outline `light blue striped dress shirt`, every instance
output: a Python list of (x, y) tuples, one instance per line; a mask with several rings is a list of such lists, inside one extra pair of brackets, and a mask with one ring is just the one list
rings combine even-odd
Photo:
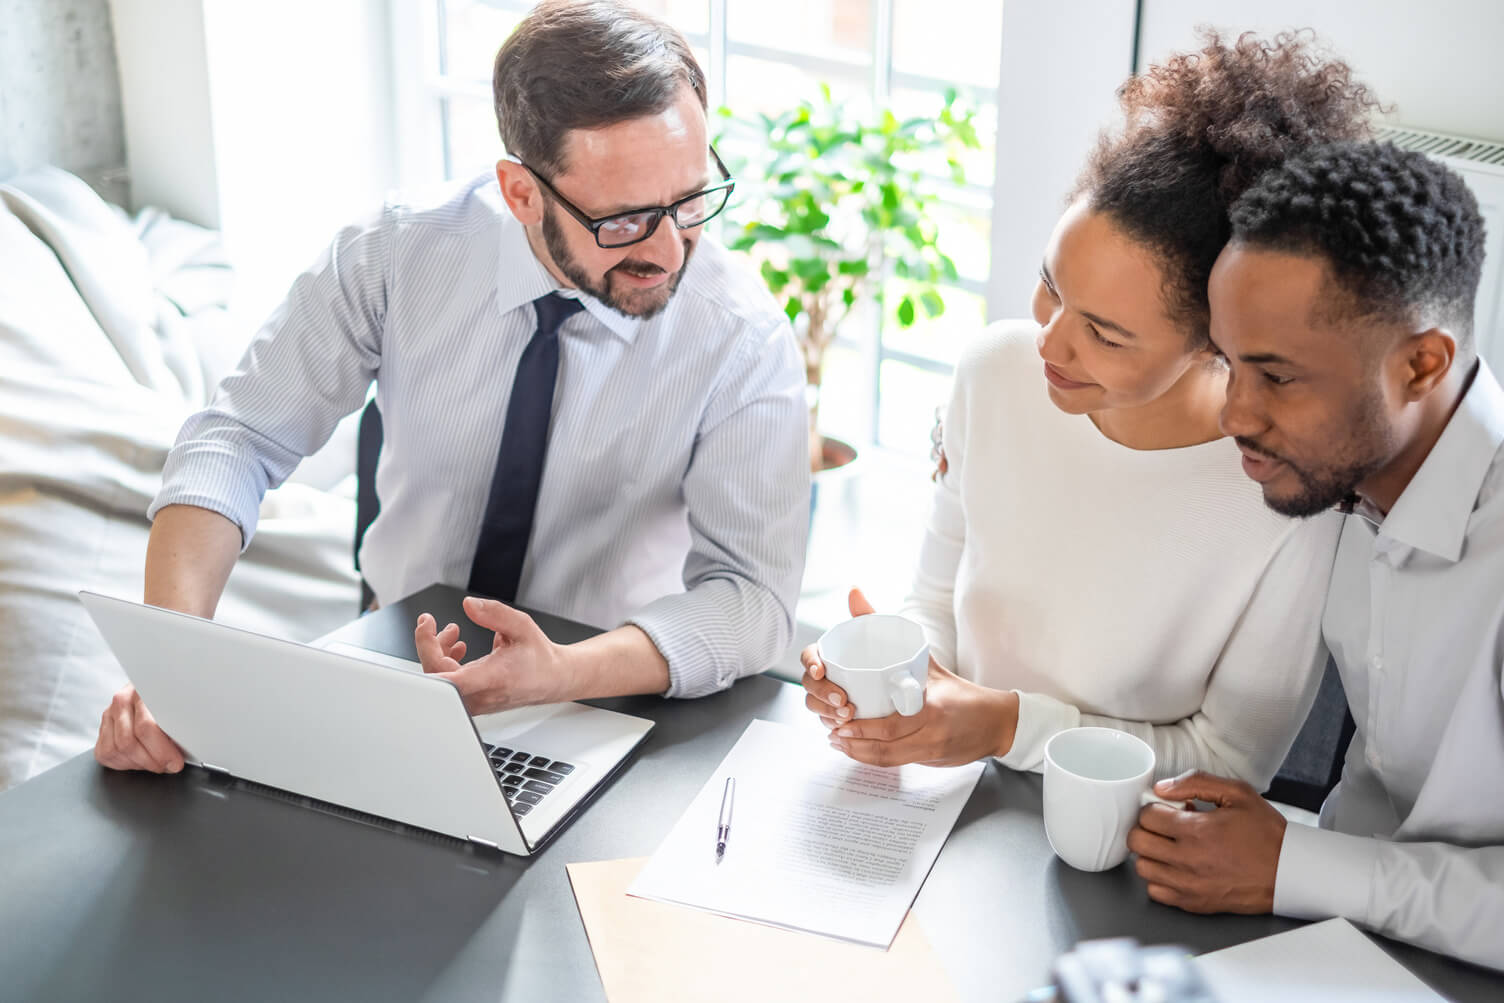
[[(708, 238), (700, 241), (677, 291), (664, 311), (649, 319), (628, 318), (584, 295), (586, 309), (563, 324), (549, 447), (517, 602), (602, 627), (633, 623), (647, 633), (669, 664), (671, 697), (709, 694), (774, 663), (790, 642), (808, 524), (809, 487), (803, 369), (788, 323), (761, 282)], [(208, 408), (187, 421), (165, 466), (163, 487), (148, 512), (182, 502), (219, 512), (241, 527), (247, 544), (254, 533), (261, 497), (328, 439), (339, 419), (361, 407), (374, 378), (386, 435), (376, 481), (382, 510), (364, 538), (360, 567), (379, 599), (391, 601), (437, 581), (462, 586), (468, 581), (518, 360), (536, 325), (531, 301), (560, 287), (538, 261), (490, 175), (471, 182), (441, 206), (388, 203), (374, 221), (342, 230), (322, 260), (299, 277)]]

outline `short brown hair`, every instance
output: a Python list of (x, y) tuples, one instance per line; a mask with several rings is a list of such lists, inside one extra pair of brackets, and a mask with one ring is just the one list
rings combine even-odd
[(1119, 131), (1104, 134), (1079, 179), (1073, 197), (1085, 197), (1128, 235), (1157, 254), (1165, 277), (1164, 299), (1171, 316), (1187, 333), (1194, 348), (1209, 344), (1208, 283), (1213, 263), (1230, 236), (1229, 207), (1260, 175), (1295, 152), (1320, 143), (1367, 138), (1372, 113), (1383, 109), (1368, 87), (1354, 80), (1349, 66), (1320, 49), (1310, 31), (1281, 33), (1268, 42), (1248, 32), (1229, 43), (1213, 30), (1202, 28), (1200, 51), (1178, 54), (1130, 79), (1118, 93), (1127, 124)]
[(673, 104), (684, 85), (690, 86), (704, 108), (707, 104), (706, 78), (684, 37), (671, 26), (619, 0), (545, 0), (524, 18), (497, 53), (493, 76), (493, 100), (501, 137), (507, 152), (535, 169), (555, 174), (563, 170), (564, 137), (570, 130), (597, 128), (662, 112)]

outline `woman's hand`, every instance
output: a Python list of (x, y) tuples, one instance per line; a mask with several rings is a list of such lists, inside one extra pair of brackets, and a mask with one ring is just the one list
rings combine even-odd
[[(801, 662), (805, 670), (801, 682), (807, 692), (806, 701), (807, 708), (818, 715), (828, 728), (834, 728), (850, 719), (852, 711), (846, 694), (842, 689), (826, 680), (824, 664), (820, 659), (817, 645), (812, 644), (801, 651)], [(873, 613), (874, 609), (859, 589), (852, 589), (848, 596), (848, 605), (852, 618)]]
[(858, 761), (879, 767), (918, 763), (933, 766), (955, 766), (1006, 753), (1012, 746), (1018, 719), (1018, 698), (1016, 692), (995, 690), (964, 680), (931, 659), (924, 705), (918, 714), (906, 717), (896, 713), (882, 718), (846, 720), (833, 728), (830, 745)]

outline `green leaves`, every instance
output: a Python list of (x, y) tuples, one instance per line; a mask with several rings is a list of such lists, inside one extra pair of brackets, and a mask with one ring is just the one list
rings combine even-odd
[(773, 265), (770, 261), (764, 260), (761, 265), (760, 271), (771, 292), (776, 296), (786, 288), (791, 278), (790, 273)]
[(832, 277), (828, 262), (824, 258), (815, 257), (811, 258), (795, 258), (790, 263), (790, 269), (808, 292), (817, 293), (829, 283)]
[(912, 326), (916, 316), (915, 305), (911, 296), (905, 295), (901, 300), (897, 308), (897, 317), (901, 326), (906, 328)]
[(973, 113), (954, 89), (947, 91), (933, 114), (900, 119), (891, 109), (859, 110), (835, 99), (827, 85), (821, 85), (818, 96), (775, 115), (728, 119), (722, 134), (738, 136), (750, 152), (750, 162), (738, 169), (739, 191), (747, 193), (730, 213), (740, 225), (729, 233), (728, 246), (757, 258), (763, 278), (792, 321), (804, 315), (808, 322), (800, 333), (809, 345), (824, 346), (847, 311), (866, 299), (883, 308), (884, 288), (896, 277), (903, 291), (891, 314), (905, 327), (943, 314), (946, 300), (938, 285), (958, 279), (955, 262), (941, 250), (939, 231), (929, 213), (944, 183), (964, 184), (963, 150), (979, 148)]

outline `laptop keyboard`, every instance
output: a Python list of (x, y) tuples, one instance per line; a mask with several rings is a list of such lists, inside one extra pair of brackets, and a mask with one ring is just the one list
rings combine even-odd
[(483, 743), (492, 767), (501, 782), (502, 789), (515, 816), (527, 814), (571, 774), (576, 767), (569, 763), (505, 747)]

